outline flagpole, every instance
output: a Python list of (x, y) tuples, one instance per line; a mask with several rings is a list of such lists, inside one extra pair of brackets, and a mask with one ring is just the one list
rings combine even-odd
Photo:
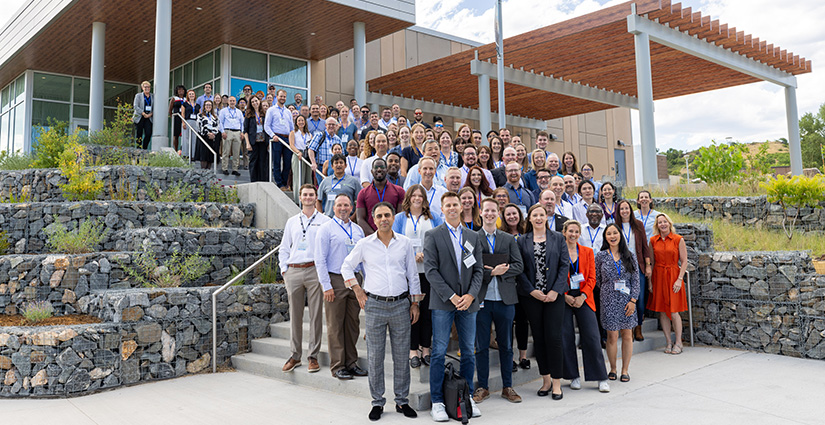
[(496, 18), (495, 25), (497, 64), (497, 76), (498, 100), (499, 128), (506, 128), (505, 107), (504, 78), (503, 39), (502, 0), (496, 0)]

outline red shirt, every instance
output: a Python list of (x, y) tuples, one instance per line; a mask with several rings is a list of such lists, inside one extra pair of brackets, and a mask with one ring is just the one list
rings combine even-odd
[(373, 230), (377, 230), (377, 226), (374, 223), (372, 215), (372, 209), (378, 202), (389, 202), (395, 209), (397, 213), (405, 197), (405, 192), (402, 187), (391, 183), (387, 181), (384, 190), (380, 191), (375, 187), (373, 183), (361, 190), (358, 195), (356, 203), (356, 208), (364, 208), (366, 212), (368, 223)]

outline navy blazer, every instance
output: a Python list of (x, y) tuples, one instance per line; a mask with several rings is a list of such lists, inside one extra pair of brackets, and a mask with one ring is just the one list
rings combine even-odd
[[(564, 237), (560, 233), (547, 229), (546, 234), (546, 256), (545, 256), (547, 291), (553, 290), (560, 294), (564, 294), (569, 288), (568, 282), (569, 256)], [(533, 232), (522, 235), (518, 239), (518, 243), (524, 263), (524, 272), (518, 277), (519, 287), (519, 295), (528, 296), (536, 287), (536, 266), (535, 262)]]
[[(498, 287), (502, 302), (506, 305), (512, 305), (518, 303), (517, 286), (516, 277), (522, 274), (524, 265), (521, 254), (514, 236), (500, 230), (495, 230), (495, 254), (508, 254), (510, 267), (508, 271), (498, 277)], [(483, 272), (483, 278), (479, 296), (482, 301), (485, 298), (489, 284), (492, 279), (491, 270), (484, 267)], [(483, 254), (491, 254), (489, 241), (482, 240)], [(486, 239), (486, 232), (482, 229), (478, 231), (480, 237)]]
[[(429, 309), (434, 310), (456, 310), (449, 298), (454, 294), (461, 296), (468, 293), (475, 298), (468, 311), (475, 312), (479, 309), (479, 296), (483, 275), (482, 250), (481, 238), (477, 233), (466, 228), (462, 229), (462, 244), (470, 243), (473, 247), (472, 254), (476, 260), (475, 264), (469, 269), (463, 261), (457, 262), (451, 234), (446, 224), (442, 224), (425, 233), (423, 250), (425, 274), (430, 284), (431, 292), (429, 299)], [(459, 283), (459, 267), (461, 267), (461, 278)]]
[[(248, 136), (250, 145), (255, 145), (257, 138), (257, 124), (255, 116), (244, 117), (244, 131)], [(264, 143), (269, 142), (269, 136), (264, 130)], [(263, 129), (263, 116), (262, 118), (262, 131)]]

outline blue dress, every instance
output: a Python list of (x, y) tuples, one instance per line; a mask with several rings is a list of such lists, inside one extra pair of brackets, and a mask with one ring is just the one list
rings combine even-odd
[[(632, 329), (638, 324), (637, 315), (626, 316), (624, 310), (627, 303), (632, 299), (638, 299), (640, 288), (639, 273), (634, 270), (627, 270), (620, 260), (618, 267), (621, 273), (617, 270), (617, 263), (614, 262), (612, 254), (609, 249), (597, 253), (595, 259), (596, 283), (600, 291), (600, 316), (603, 328), (609, 331), (617, 331), (623, 329)], [(625, 281), (630, 290), (630, 294), (625, 294), (615, 289), (614, 283), (621, 279)], [(638, 264), (635, 254), (631, 253), (633, 264)]]

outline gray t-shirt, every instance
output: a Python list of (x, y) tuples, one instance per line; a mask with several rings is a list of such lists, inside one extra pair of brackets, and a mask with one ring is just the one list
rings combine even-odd
[(323, 179), (318, 189), (318, 200), (322, 203), (325, 215), (332, 217), (334, 214), (333, 209), (334, 201), (338, 194), (343, 193), (349, 196), (352, 202), (354, 211), (357, 195), (362, 188), (359, 180), (345, 173), (343, 178), (339, 179), (332, 175)]

